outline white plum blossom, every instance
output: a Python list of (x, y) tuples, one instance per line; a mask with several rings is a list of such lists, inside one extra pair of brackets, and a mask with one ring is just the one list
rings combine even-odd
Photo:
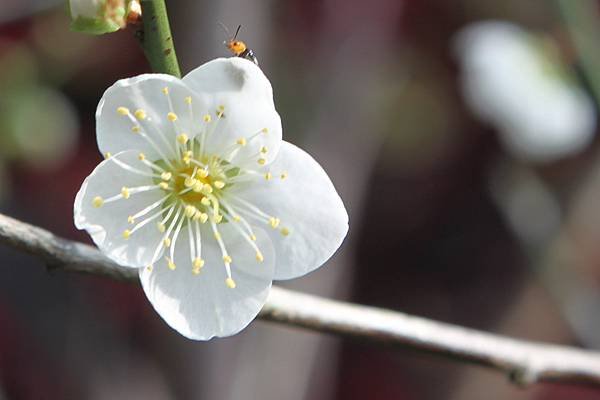
[(495, 126), (499, 130), (501, 142), (511, 154), (530, 161), (550, 162), (579, 152), (591, 142), (595, 130), (596, 114), (592, 100), (577, 86), (575, 77), (559, 60), (557, 49), (549, 39), (530, 33), (511, 23), (496, 21), (488, 21), (471, 24), (459, 32), (456, 39), (456, 47), (463, 73), (463, 92), (469, 106), (479, 117)]
[(147, 74), (118, 81), (104, 93), (96, 112), (98, 145), (105, 158), (85, 180), (75, 199), (74, 214), (76, 227), (87, 230), (100, 250), (120, 265), (137, 268), (144, 291), (155, 309), (169, 325), (188, 338), (200, 340), (231, 335), (243, 329), (258, 313), (265, 301), (273, 279), (288, 279), (301, 276), (321, 266), (339, 247), (348, 230), (348, 217), (343, 203), (326, 173), (312, 157), (294, 145), (282, 140), (281, 120), (274, 106), (271, 84), (260, 69), (252, 62), (239, 58), (220, 58), (204, 64), (181, 79), (162, 74)]

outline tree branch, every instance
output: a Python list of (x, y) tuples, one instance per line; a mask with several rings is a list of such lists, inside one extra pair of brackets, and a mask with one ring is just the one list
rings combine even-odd
[[(416, 317), (393, 311), (335, 301), (273, 287), (259, 318), (311, 330), (422, 351), (489, 367), (508, 375), (513, 382), (522, 385), (540, 382), (550, 382), (594, 385), (600, 387), (600, 353), (561, 346), (522, 341)], [(20, 250), (34, 255), (44, 260), (50, 269), (99, 275), (125, 281), (137, 281), (137, 270), (116, 265), (93, 247), (60, 238), (45, 230), (0, 214), (0, 241)]]

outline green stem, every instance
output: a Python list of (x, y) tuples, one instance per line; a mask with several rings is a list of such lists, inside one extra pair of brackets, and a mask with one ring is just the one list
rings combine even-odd
[(139, 36), (140, 43), (149, 62), (153, 72), (169, 74), (180, 78), (181, 74), (176, 55), (164, 0), (144, 0), (141, 2), (142, 8), (143, 30)]
[(600, 21), (598, 17), (597, 2), (590, 0), (555, 0), (562, 15), (571, 40), (576, 50), (580, 65), (589, 82), (596, 101), (600, 104), (600, 55), (597, 44), (600, 39)]

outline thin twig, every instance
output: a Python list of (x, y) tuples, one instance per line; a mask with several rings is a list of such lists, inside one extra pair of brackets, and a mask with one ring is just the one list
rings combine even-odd
[[(489, 367), (508, 375), (513, 382), (522, 385), (540, 382), (550, 382), (594, 385), (600, 387), (600, 353), (561, 346), (522, 341), (416, 317), (397, 312), (325, 299), (284, 289), (273, 287), (259, 318), (288, 325), (376, 343), (393, 345), (426, 352)], [(51, 269), (100, 275), (120, 280), (137, 281), (137, 270), (116, 265), (93, 247), (60, 238), (45, 230), (0, 214), (0, 241), (20, 250), (40, 257)]]
[(146, 57), (150, 63), (152, 71), (169, 74), (180, 78), (181, 74), (168, 21), (167, 12), (164, 0), (143, 0), (141, 3), (142, 9), (143, 29), (137, 35)]

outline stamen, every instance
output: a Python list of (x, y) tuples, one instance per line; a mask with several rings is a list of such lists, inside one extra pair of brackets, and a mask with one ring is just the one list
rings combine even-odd
[(183, 223), (185, 219), (182, 215), (182, 218), (180, 219), (176, 229), (173, 236), (172, 245), (170, 248), (170, 257), (173, 262), (175, 262), (174, 258), (174, 254), (177, 240)]
[(128, 229), (126, 229), (123, 233), (122, 235), (125, 240), (129, 239), (129, 238), (131, 235), (131, 231)]
[(234, 280), (230, 277), (227, 277), (225, 281), (228, 288), (232, 289), (236, 288), (236, 284)]
[(233, 286), (227, 285), (231, 288), (235, 287), (235, 284), (231, 278), (231, 270), (230, 265), (232, 261), (231, 257), (229, 256), (224, 243), (218, 231), (216, 224), (213, 222), (211, 222), (211, 226), (215, 237), (221, 250), (223, 259), (226, 269), (227, 277), (233, 282)]
[(110, 152), (106, 152), (104, 155), (105, 159), (110, 159), (112, 155)]
[(95, 196), (92, 201), (92, 205), (96, 208), (98, 208), (102, 207), (104, 203), (104, 199), (101, 197), (99, 196)]
[(179, 144), (184, 145), (188, 142), (189, 138), (187, 134), (183, 133), (182, 133), (177, 136), (177, 140)]
[(168, 120), (172, 122), (173, 122), (177, 121), (178, 117), (177, 116), (174, 112), (169, 112), (167, 115)]
[(173, 260), (168, 257), (165, 257), (166, 261), (167, 261), (167, 265), (170, 270), (174, 270), (176, 269), (176, 265)]
[(129, 109), (125, 107), (118, 107), (117, 109), (117, 113), (123, 116), (128, 115), (129, 113)]
[(129, 172), (143, 176), (150, 177), (156, 177), (156, 175), (152, 173), (146, 172), (135, 168), (118, 159), (118, 157), (111, 157), (110, 159), (123, 169)]
[(280, 222), (280, 219), (275, 217), (270, 217), (269, 220), (269, 225), (274, 229), (278, 227)]
[(138, 109), (134, 112), (134, 116), (139, 120), (143, 120), (146, 119), (147, 115), (145, 111), (142, 109)]
[(121, 195), (124, 199), (128, 199), (130, 196), (130, 192), (128, 188), (126, 187), (122, 187), (121, 191)]
[(272, 174), (271, 172), (267, 172), (265, 175), (265, 179), (268, 181), (272, 179)]
[(141, 132), (141, 128), (140, 125), (133, 125), (131, 129), (132, 133), (137, 133)]
[(284, 227), (280, 229), (280, 233), (284, 236), (288, 236), (290, 233), (289, 229), (285, 227)]
[(165, 181), (169, 181), (171, 179), (172, 175), (172, 173), (170, 172), (163, 172), (161, 175), (161, 179)]
[(222, 189), (225, 185), (226, 184), (222, 181), (216, 181), (213, 183), (216, 188), (218, 189)]
[[(135, 219), (143, 216), (155, 208), (161, 205), (165, 199), (160, 199), (160, 200), (150, 205), (134, 215), (129, 217), (134, 221), (130, 223), (135, 223)], [(150, 222), (156, 219), (161, 216), (164, 210), (159, 210), (158, 212), (140, 222), (132, 229), (131, 233), (133, 233), (141, 228)], [(172, 209), (176, 204), (173, 204), (168, 208)]]
[(287, 171), (283, 171), (280, 176), (281, 179), (283, 180), (287, 178), (288, 177), (288, 173)]

